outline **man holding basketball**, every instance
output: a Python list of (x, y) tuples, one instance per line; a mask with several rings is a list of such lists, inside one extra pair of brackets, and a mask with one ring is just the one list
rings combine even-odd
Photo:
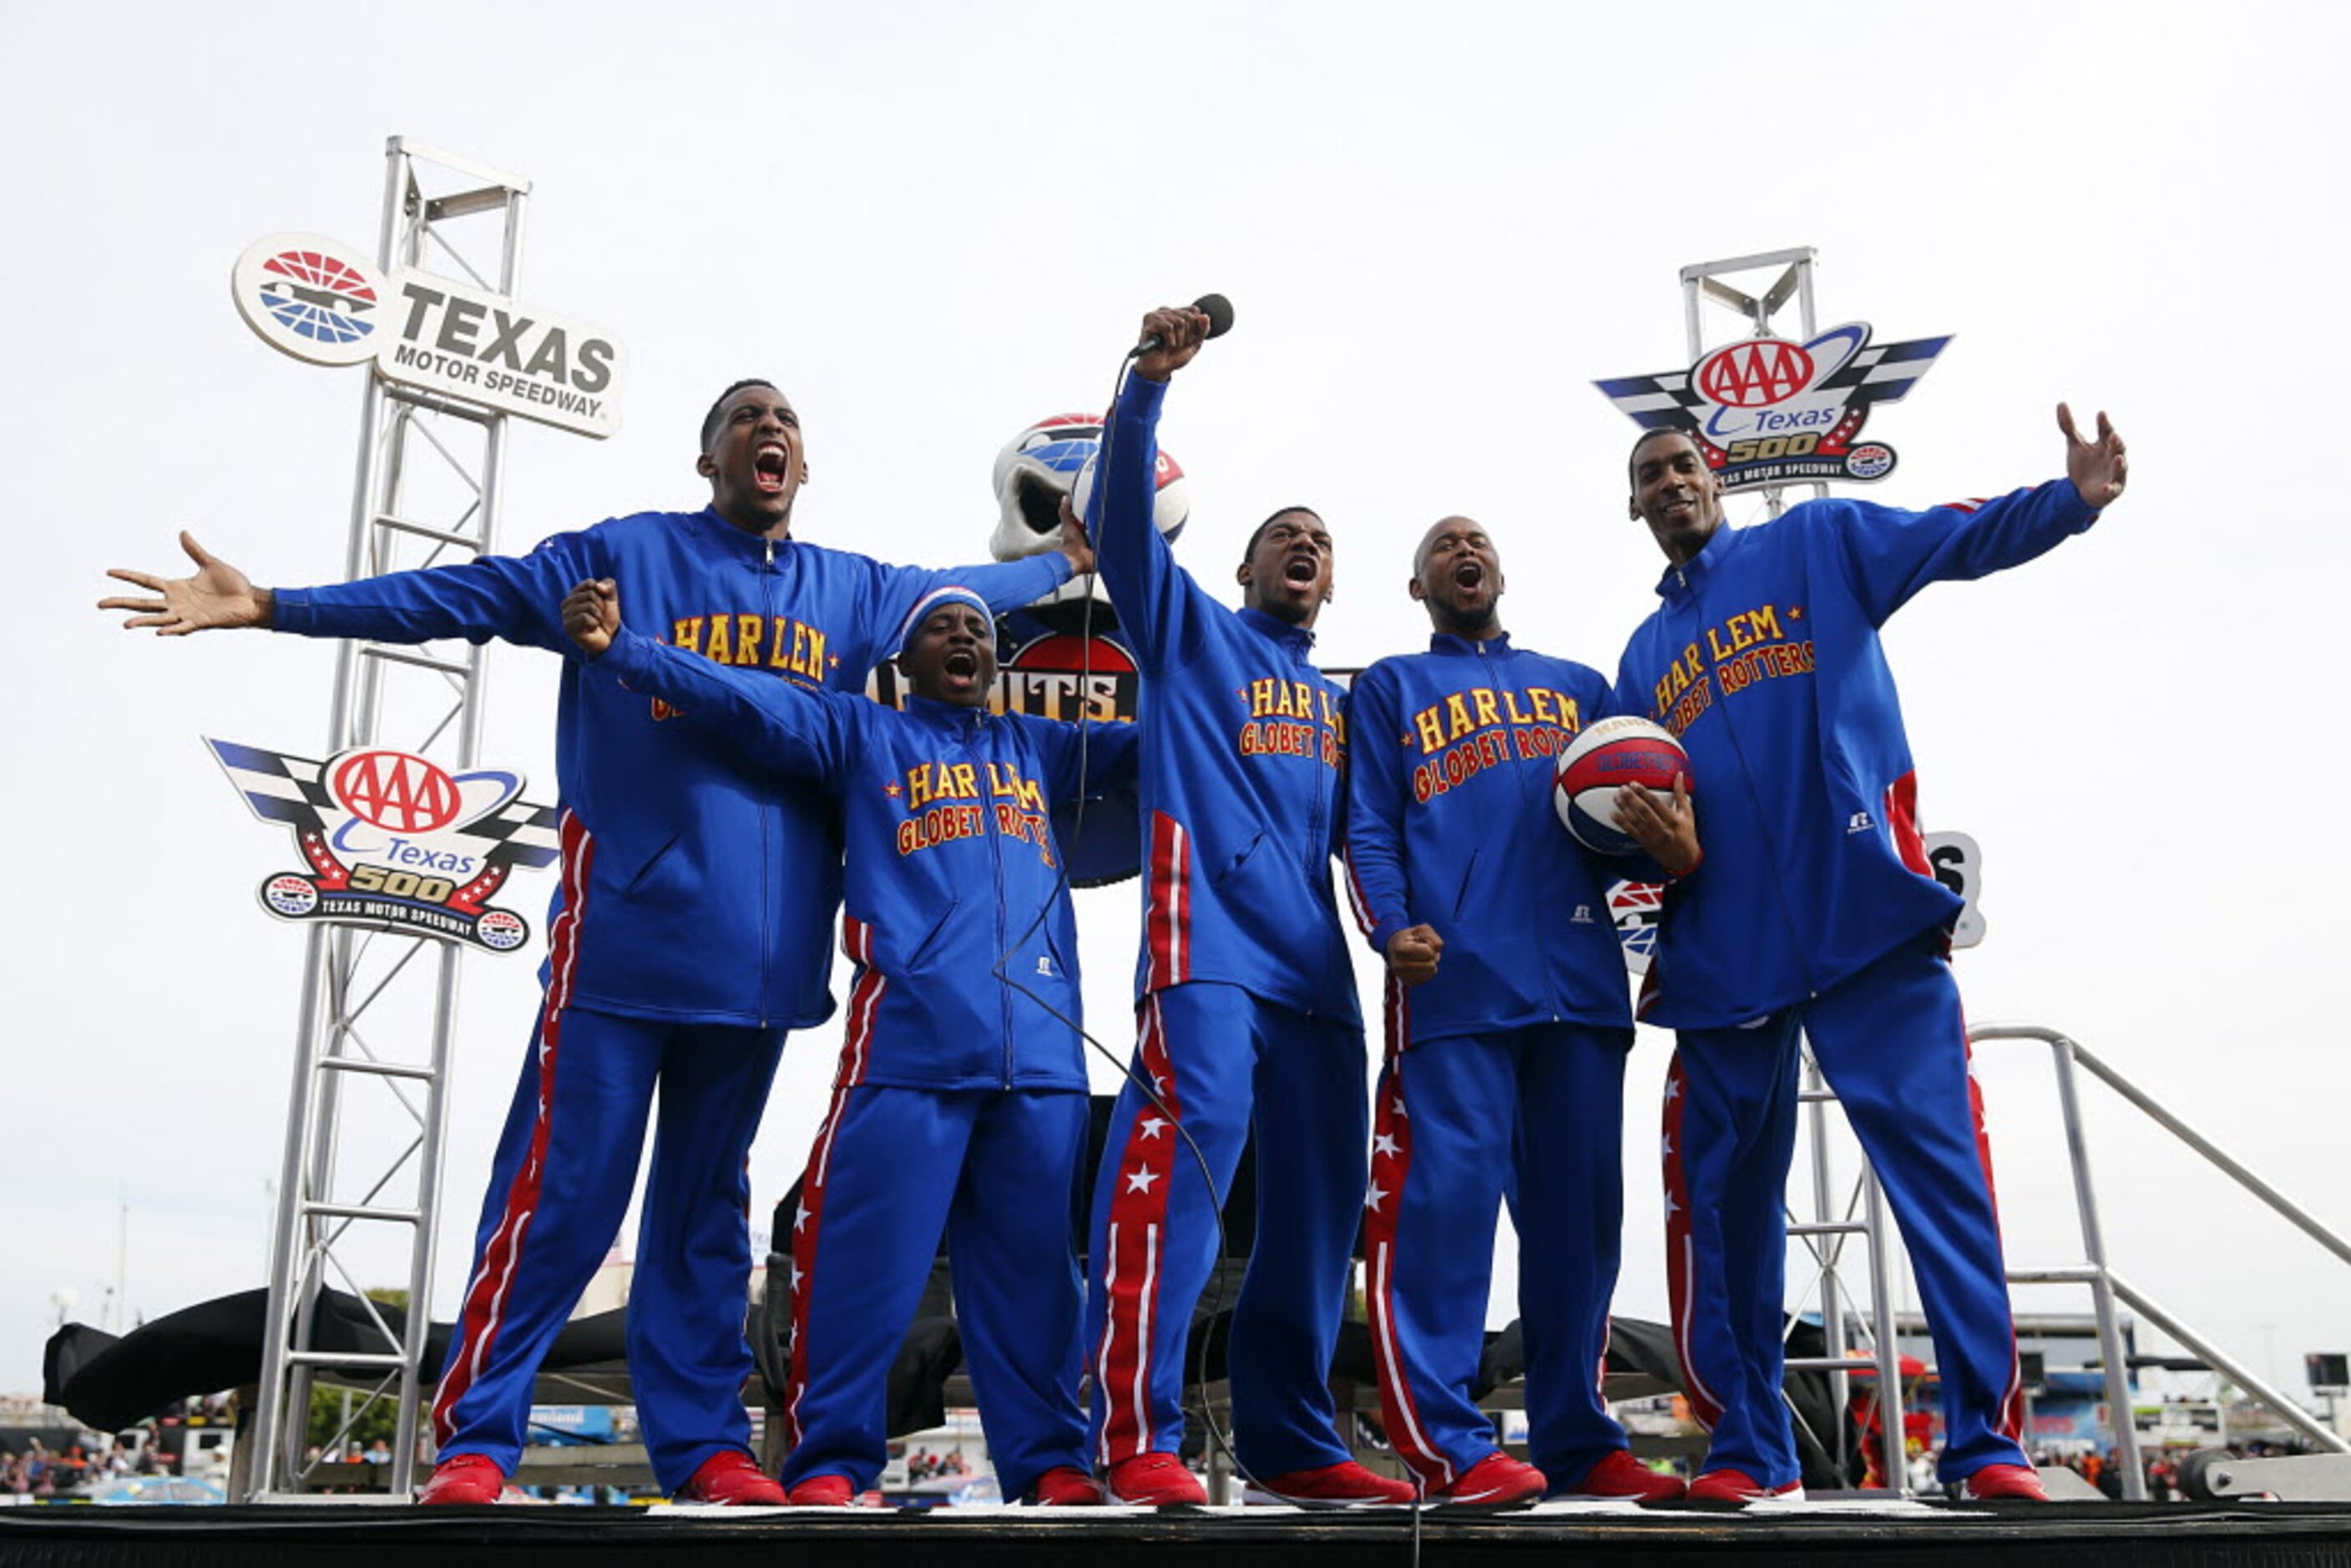
[[(1623, 871), (1574, 842), (1551, 806), (1555, 759), (1581, 730), (1613, 710), (1607, 680), (1587, 666), (1513, 646), (1498, 616), (1504, 579), (1492, 538), (1472, 519), (1452, 516), (1430, 527), (1416, 549), (1408, 592), (1426, 608), (1433, 628), (1428, 652), (1382, 659), (1353, 683), (1348, 867), (1358, 921), (1386, 965), (1386, 1061), (1377, 1096), (1366, 1233), (1366, 1301), (1388, 1438), (1435, 1499), (1495, 1504), (1542, 1495), (1669, 1500), (1683, 1486), (1634, 1461), (1599, 1387), (1622, 1228), (1622, 1085), (1633, 1030), (1624, 958), (1604, 892)], [(1501, 1453), (1470, 1391), (1480, 1364), (1498, 1207), (1506, 1189), (1521, 1226), (1520, 1299), (1532, 1467)], [(1699, 856), (1690, 797), (1679, 783), (1669, 798), (1627, 789), (1618, 816), (1669, 876), (1695, 871)]]
[[(611, 1244), (627, 1207), (657, 1085), (660, 1103), (627, 1329), (630, 1369), (655, 1479), (684, 1500), (780, 1504), (785, 1495), (753, 1462), (740, 1387), (752, 1364), (742, 1330), (748, 1267), (747, 1156), (788, 1031), (829, 1017), (829, 937), (841, 893), (839, 812), (823, 791), (748, 759), (714, 726), (596, 676), (575, 659), (564, 665), (556, 722), (563, 878), (550, 907), (545, 997), (494, 1162), (472, 1271), (432, 1412), (439, 1460), (421, 1503), (496, 1502), (522, 1449), (538, 1364)], [(570, 652), (558, 606), (582, 579), (627, 580), (633, 611), (681, 649), (768, 678), (856, 692), (925, 594), (961, 582), (1005, 609), (1049, 593), (1092, 559), (1073, 530), (1060, 554), (946, 572), (894, 568), (795, 539), (791, 511), (807, 474), (799, 416), (774, 385), (756, 379), (728, 387), (705, 416), (695, 469), (710, 486), (710, 504), (695, 513), (644, 512), (547, 538), (528, 554), (273, 593), (182, 536), (199, 571), (183, 580), (114, 571), (154, 596), (101, 601), (164, 636), (236, 626), (406, 644), (455, 636)]]
[(1631, 450), (1629, 515), (1646, 523), (1670, 563), (1657, 591), (1664, 603), (1634, 632), (1619, 667), (1618, 710), (1646, 716), (1676, 734), (1687, 750), (1708, 821), (1704, 867), (1669, 890), (1640, 1016), (1679, 1032), (1666, 1095), (1664, 1149), (1672, 1314), (1692, 1407), (1713, 1435), (1692, 1500), (1727, 1501), (1802, 1492), (1782, 1385), (1783, 1191), (1794, 1145), (1801, 1030), (1884, 1185), (1907, 1245), (1938, 1351), (1948, 1436), (1938, 1472), (1977, 1498), (2044, 1498), (2018, 1440), (2022, 1396), (1989, 1161), (1947, 936), (1960, 901), (1930, 874), (1917, 822), (1913, 767), (1878, 628), (1922, 587), (2023, 564), (2092, 526), (2126, 488), (2126, 448), (2102, 413), (2088, 441), (2059, 404), (2068, 476), (1997, 498), (1908, 512), (1841, 497), (1803, 503), (1764, 527), (1725, 527), (1719, 483), (1690, 435), (1653, 428)]

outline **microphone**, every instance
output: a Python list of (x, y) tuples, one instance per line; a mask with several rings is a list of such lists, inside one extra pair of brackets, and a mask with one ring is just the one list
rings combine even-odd
[[(1231, 329), (1234, 319), (1233, 307), (1228, 298), (1217, 293), (1207, 293), (1194, 301), (1192, 308), (1208, 318), (1207, 338), (1212, 339), (1221, 336)], [(1156, 335), (1146, 335), (1127, 356), (1133, 360), (1163, 346)]]

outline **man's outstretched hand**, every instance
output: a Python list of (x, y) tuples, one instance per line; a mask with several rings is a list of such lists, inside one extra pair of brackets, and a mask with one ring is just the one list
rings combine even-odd
[(2068, 405), (2061, 402), (2056, 408), (2057, 422), (2067, 441), (2066, 473), (2087, 506), (2101, 510), (2120, 498), (2128, 481), (2126, 445), (2103, 410), (2096, 414), (2097, 440), (2085, 442), (2079, 433)]
[(126, 569), (110, 569), (108, 577), (147, 590), (156, 597), (110, 597), (97, 602), (100, 611), (131, 611), (125, 629), (153, 628), (158, 635), (179, 636), (204, 630), (270, 625), (274, 613), (274, 597), (268, 590), (255, 588), (240, 570), (208, 554), (188, 531), (179, 534), (179, 544), (199, 570), (192, 576), (172, 580)]
[(1189, 363), (1209, 335), (1209, 319), (1204, 311), (1186, 307), (1169, 307), (1153, 310), (1144, 317), (1137, 340), (1155, 339), (1158, 346), (1138, 357), (1134, 363), (1135, 373), (1149, 381), (1166, 382), (1175, 371)]
[(590, 659), (598, 658), (609, 649), (621, 625), (616, 582), (611, 579), (581, 580), (560, 602), (560, 619), (564, 631)]
[(1643, 850), (1670, 875), (1679, 877), (1693, 872), (1703, 858), (1686, 774), (1677, 772), (1670, 795), (1635, 784), (1621, 786), (1614, 798), (1618, 825), (1635, 839)]

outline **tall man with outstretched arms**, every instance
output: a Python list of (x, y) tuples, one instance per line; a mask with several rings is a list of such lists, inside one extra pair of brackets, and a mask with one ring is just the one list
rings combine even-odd
[[(1669, 1500), (1683, 1489), (1635, 1462), (1598, 1385), (1621, 1248), (1623, 1077), (1634, 1030), (1625, 966), (1604, 893), (1624, 869), (1584, 850), (1563, 829), (1551, 802), (1557, 757), (1582, 729), (1612, 711), (1609, 682), (1590, 667), (1514, 645), (1498, 615), (1505, 578), (1491, 536), (1471, 518), (1451, 516), (1430, 527), (1416, 549), (1409, 589), (1434, 627), (1427, 652), (1381, 659), (1352, 684), (1348, 867), (1359, 923), (1385, 964), (1386, 1061), (1376, 1099), (1366, 1245), (1366, 1301), (1388, 1438), (1437, 1499), (1493, 1504), (1542, 1495)], [(1471, 1392), (1481, 1361), (1498, 1209), (1507, 1188), (1520, 1223), (1520, 1286), (1531, 1466), (1503, 1454)], [(1669, 875), (1691, 872), (1699, 860), (1693, 811), (1684, 786), (1668, 798), (1629, 796), (1619, 815)]]
[(2102, 413), (2095, 441), (2085, 441), (2062, 404), (2067, 477), (1997, 498), (1908, 512), (1843, 497), (1808, 501), (1762, 527), (1724, 527), (1719, 481), (1680, 430), (1651, 430), (1632, 449), (1630, 508), (1668, 557), (1658, 608), (1633, 634), (1619, 668), (1617, 703), (1675, 731), (1688, 751), (1706, 821), (1704, 866), (1669, 890), (1641, 1016), (1679, 1031), (1665, 1103), (1665, 1150), (1671, 1309), (1692, 1407), (1713, 1435), (1692, 1499), (1731, 1501), (1802, 1490), (1782, 1381), (1785, 1244), (1782, 1200), (1795, 1134), (1801, 1030), (1886, 1189), (1907, 1244), (1936, 1343), (1948, 1431), (1939, 1474), (1979, 1498), (2043, 1496), (2017, 1438), (2022, 1406), (1989, 1161), (1947, 938), (1960, 901), (1931, 875), (1920, 834), (1911, 758), (1878, 628), (1921, 588), (2025, 563), (2093, 525), (2126, 486), (2125, 448)]
[[(627, 1328), (632, 1378), (656, 1479), (671, 1492), (703, 1502), (781, 1502), (782, 1492), (753, 1462), (739, 1388), (752, 1364), (741, 1330), (748, 1270), (747, 1155), (787, 1033), (830, 1016), (828, 940), (842, 887), (838, 816), (824, 792), (752, 762), (709, 725), (589, 673), (574, 660), (564, 668), (556, 718), (562, 876), (550, 910), (543, 1004), (494, 1164), (464, 1303), (432, 1410), (440, 1459), (421, 1502), (496, 1501), (520, 1453), (538, 1363), (610, 1247), (626, 1208), (656, 1083), (661, 1103)], [(200, 570), (184, 580), (115, 571), (154, 596), (102, 601), (166, 636), (229, 626), (396, 643), (494, 638), (561, 653), (569, 649), (557, 607), (582, 579), (626, 580), (634, 613), (673, 643), (715, 662), (817, 686), (857, 691), (925, 594), (965, 582), (1001, 609), (1046, 594), (1092, 559), (1074, 537), (1068, 554), (941, 572), (890, 567), (792, 538), (792, 505), (808, 475), (798, 413), (771, 383), (749, 380), (727, 389), (704, 419), (696, 470), (711, 486), (711, 504), (696, 513), (643, 512), (546, 538), (528, 553), (305, 590), (263, 590), (182, 536)]]
[(1156, 420), (1169, 376), (1194, 358), (1208, 327), (1197, 309), (1156, 309), (1144, 319), (1149, 340), (1113, 412), (1095, 504), (1100, 570), (1141, 672), (1141, 811), (1144, 827), (1144, 931), (1138, 968), (1139, 1043), (1130, 1081), (1113, 1110), (1093, 1206), (1090, 1316), (1098, 1462), (1115, 1499), (1156, 1505), (1206, 1500), (1180, 1458), (1187, 1332), (1217, 1250), (1217, 1215), (1258, 1107), (1269, 1113), (1257, 1143), (1258, 1238), (1234, 1313), (1228, 1362), (1238, 1459), (1275, 1494), (1344, 1502), (1408, 1501), (1412, 1489), (1364, 1471), (1337, 1436), (1327, 1375), (1352, 1270), (1352, 1247), (1364, 1195), (1366, 1120), (1361, 1017), (1331, 878), (1342, 825), (1344, 731), (1341, 691), (1310, 663), (1313, 623), (1332, 588), (1332, 539), (1321, 518), (1304, 507), (1279, 510), (1255, 532), (1237, 574), (1244, 605), (1228, 610), (1179, 567), (1152, 521)]

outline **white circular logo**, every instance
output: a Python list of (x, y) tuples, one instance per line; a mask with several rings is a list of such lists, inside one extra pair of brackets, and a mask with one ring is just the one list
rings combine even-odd
[(288, 918), (298, 918), (310, 915), (319, 904), (319, 897), (315, 884), (307, 879), (291, 873), (283, 873), (268, 879), (262, 890), (265, 903), (274, 913)]
[(519, 916), (505, 910), (492, 909), (484, 913), (476, 922), (475, 932), (482, 943), (495, 951), (507, 952), (520, 946), (528, 937), (528, 926)]
[(392, 293), (388, 277), (356, 249), (322, 235), (290, 232), (266, 236), (248, 247), (232, 269), (232, 295), (242, 319), (266, 342), (292, 357), (321, 364), (348, 365), (369, 361), (392, 332)]

